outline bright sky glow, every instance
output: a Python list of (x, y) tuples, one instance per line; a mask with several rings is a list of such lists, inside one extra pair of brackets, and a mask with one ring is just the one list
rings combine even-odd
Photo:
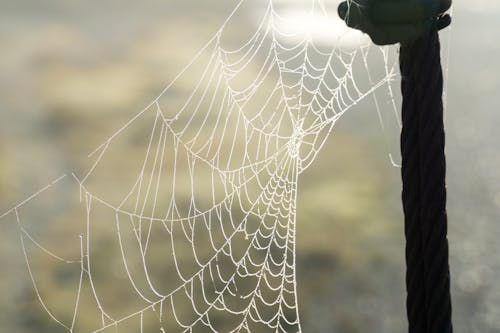
[(308, 39), (320, 44), (333, 45), (343, 48), (355, 48), (370, 43), (368, 36), (356, 30), (348, 28), (342, 20), (330, 13), (326, 14), (317, 11), (313, 13), (298, 7), (282, 10), (281, 13), (283, 20), (277, 23), (277, 28), (281, 31), (287, 34), (291, 34), (296, 35), (290, 38), (299, 40)]

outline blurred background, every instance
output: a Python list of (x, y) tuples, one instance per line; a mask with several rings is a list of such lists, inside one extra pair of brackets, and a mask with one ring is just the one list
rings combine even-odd
[[(121, 125), (152, 100), (214, 33), (235, 5), (234, 1), (165, 0), (131, 1), (0, 0), (0, 215), (67, 171), (83, 174), (93, 163), (86, 156)], [(319, 157), (300, 179), (298, 196), (297, 267), (299, 309), (304, 332), (404, 332), (406, 328), (403, 220), (400, 202), (400, 170), (391, 164), (387, 154), (397, 157), (397, 126), (382, 130), (373, 103), (366, 102), (351, 110), (340, 120)], [(500, 286), (497, 282), (500, 272), (500, 207), (499, 100), (497, 96), (500, 49), (497, 44), (500, 3), (482, 0), (473, 3), (457, 2), (453, 12), (453, 28), (442, 35), (444, 63), (447, 77), (446, 100), (450, 257), (455, 332), (500, 332)], [(15, 218), (11, 214), (0, 221), (0, 332), (61, 332), (39, 304), (25, 264)], [(83, 211), (77, 207), (78, 189), (62, 183), (22, 209), (31, 231), (57, 253), (74, 245), (75, 239), (66, 236), (81, 234), (81, 224), (68, 223), (82, 218)], [(71, 317), (74, 292), (67, 283), (77, 278), (72, 270), (59, 269), (52, 257), (34, 252), (30, 255), (41, 291), (61, 318)], [(242, 26), (253, 24), (265, 1), (255, 1), (255, 11), (240, 19)], [(97, 266), (114, 266), (111, 254), (94, 259)], [(107, 237), (117, 237), (104, 231), (98, 247), (107, 254)], [(123, 173), (127, 172), (126, 159), (134, 159), (134, 149), (121, 152), (124, 157)], [(280, 0), (280, 6), (296, 8), (300, 0)], [(126, 302), (115, 295), (111, 287), (109, 295), (117, 307)], [(83, 317), (96, 318), (98, 313), (83, 306)], [(335, 4), (333, 0), (327, 7), (334, 14)], [(79, 253), (69, 253), (69, 257), (78, 258)], [(119, 283), (121, 277), (117, 272), (114, 276)]]

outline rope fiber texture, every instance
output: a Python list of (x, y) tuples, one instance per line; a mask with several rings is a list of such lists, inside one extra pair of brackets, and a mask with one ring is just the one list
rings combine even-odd
[(443, 78), (440, 57), (440, 45), (437, 24), (428, 34), (411, 43), (402, 43), (400, 51), (400, 67), (402, 79), (401, 87), (403, 96), (401, 141), (403, 190), (402, 194), (403, 208), (405, 213), (407, 308), (409, 327), (409, 333), (452, 333), (450, 283), (448, 256), (446, 199), (446, 187), (445, 183), (446, 165), (444, 148), (445, 142), (442, 95), (443, 91)]

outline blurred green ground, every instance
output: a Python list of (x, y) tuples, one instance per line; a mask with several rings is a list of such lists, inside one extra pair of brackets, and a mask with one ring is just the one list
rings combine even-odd
[[(105, 138), (152, 99), (212, 34), (234, 5), (231, 1), (90, 1), (77, 3), (58, 0), (8, 2), (0, 0), (0, 212), (6, 210), (64, 172), (72, 170), (80, 174), (90, 166), (87, 154)], [(390, 166), (387, 154), (394, 149), (387, 147), (384, 134), (397, 144), (397, 135), (382, 132), (371, 101), (366, 101), (342, 118), (320, 156), (299, 181), (297, 262), (299, 305), (304, 332), (405, 332), (403, 235), (400, 196), (399, 169)], [(447, 120), (448, 136), (450, 242), (455, 324), (457, 332), (499, 332), (500, 288), (496, 283), (500, 270), (500, 260), (493, 254), (500, 250), (500, 172), (499, 135), (496, 127), (500, 120), (497, 92), (500, 49), (496, 43), (500, 7), (482, 1), (472, 8), (457, 3), (450, 47)], [(37, 302), (21, 254), (15, 221), (10, 218), (0, 224), (0, 332), (59, 332)], [(66, 196), (70, 189), (63, 188), (54, 194), (58, 202), (45, 199), (29, 207), (24, 216), (34, 218), (33, 231), (58, 250), (74, 245), (65, 235), (79, 233), (67, 222), (82, 216), (80, 211), (66, 212), (60, 207), (71, 206), (78, 198)], [(37, 263), (37, 276), (55, 307), (64, 311), (71, 296), (65, 281), (74, 279), (68, 272), (54, 270), (54, 262), (41, 254)], [(127, 151), (126, 158), (133, 159), (133, 152)], [(102, 265), (106, 266), (108, 258), (101, 257)], [(114, 302), (120, 305), (119, 292)]]

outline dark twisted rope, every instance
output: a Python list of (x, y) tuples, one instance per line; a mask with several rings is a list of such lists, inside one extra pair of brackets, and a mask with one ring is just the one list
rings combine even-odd
[(446, 200), (445, 178), (446, 166), (444, 150), (445, 141), (444, 134), (442, 97), (443, 89), (443, 79), (440, 58), (440, 44), (436, 26), (428, 34), (413, 42), (401, 45), (400, 66), (402, 77), (402, 93), (403, 97), (402, 116), (403, 126), (401, 136), (402, 168), (403, 189), (402, 196), (405, 219), (406, 255), (407, 267), (406, 279), (407, 287), (407, 310), (410, 333), (452, 333), (451, 313), (450, 280), (448, 258)]

